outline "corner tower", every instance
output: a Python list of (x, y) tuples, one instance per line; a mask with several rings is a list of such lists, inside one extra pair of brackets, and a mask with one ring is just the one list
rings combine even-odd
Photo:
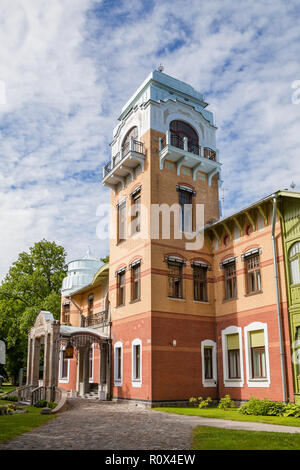
[[(202, 94), (187, 84), (155, 70), (147, 78), (123, 108), (113, 135), (111, 161), (103, 168), (103, 184), (111, 189), (110, 277), (109, 281), (113, 348), (112, 395), (116, 398), (142, 400), (148, 402), (184, 399), (201, 392), (201, 384), (195, 374), (200, 374), (200, 343), (202, 337), (214, 339), (213, 310), (203, 289), (203, 275), (208, 280), (212, 257), (210, 244), (205, 244), (201, 249), (187, 250), (185, 237), (179, 238), (174, 234), (174, 227), (178, 223), (182, 231), (196, 228), (195, 205), (204, 205), (204, 224), (219, 219), (219, 183), (221, 166), (216, 146), (215, 127), (212, 113), (206, 109), (207, 105)], [(167, 237), (162, 228), (153, 230), (157, 221), (163, 223), (162, 206), (173, 208), (167, 215), (170, 219), (170, 232)], [(199, 277), (198, 291), (195, 301), (193, 280), (196, 272)], [(199, 371), (191, 353), (199, 348)], [(158, 207), (158, 217), (154, 221), (153, 207)], [(185, 207), (190, 207), (190, 212), (184, 213)]]

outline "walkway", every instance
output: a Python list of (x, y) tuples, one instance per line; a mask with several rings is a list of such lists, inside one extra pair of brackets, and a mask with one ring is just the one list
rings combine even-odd
[(240, 422), (170, 414), (145, 409), (132, 405), (80, 399), (70, 399), (70, 405), (71, 409), (45, 424), (6, 443), (0, 444), (0, 450), (8, 449), (21, 450), (55, 449), (124, 450), (176, 450), (187, 450), (191, 448), (192, 430), (196, 425), (219, 427), (229, 429), (237, 429), (292, 433), (300, 433), (300, 428), (265, 424), (261, 423)]

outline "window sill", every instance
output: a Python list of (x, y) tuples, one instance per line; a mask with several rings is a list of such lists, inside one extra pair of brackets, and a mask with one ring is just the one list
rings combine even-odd
[(235, 298), (223, 299), (222, 303), (228, 303), (229, 302), (238, 300), (238, 297), (233, 297)]
[(116, 381), (115, 379), (114, 384), (114, 386), (119, 387), (123, 386), (122, 385), (122, 381)]
[(118, 309), (124, 307), (125, 307), (125, 302), (124, 304), (118, 305), (117, 304), (115, 308)]
[(119, 240), (116, 244), (116, 246), (118, 246), (122, 244), (127, 240), (125, 239), (121, 240)]
[(247, 380), (250, 382), (267, 382), (269, 381), (268, 378), (251, 378)]
[(208, 301), (203, 301), (193, 300), (193, 303), (205, 304), (210, 305), (210, 302)]
[(263, 292), (262, 290), (258, 291), (245, 294), (245, 297), (248, 297), (260, 294), (264, 293)]
[(169, 295), (167, 298), (170, 300), (172, 300), (186, 302), (186, 299), (182, 298), (170, 297)]
[(140, 388), (142, 386), (142, 382), (141, 379), (132, 379), (132, 387)]
[(139, 299), (131, 300), (129, 303), (129, 304), (133, 304), (141, 301), (141, 298), (137, 298)]

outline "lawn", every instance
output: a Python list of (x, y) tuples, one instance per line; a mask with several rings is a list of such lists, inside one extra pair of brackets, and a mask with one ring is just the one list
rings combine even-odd
[[(19, 435), (25, 432), (30, 431), (35, 427), (43, 424), (47, 422), (55, 417), (54, 415), (41, 415), (41, 408), (38, 408), (29, 406), (25, 408), (29, 411), (23, 414), (17, 414), (0, 416), (0, 442), (6, 441)], [(0, 400), (0, 405), (11, 403), (4, 400)]]
[(16, 386), (9, 385), (5, 384), (3, 384), (1, 388), (0, 386), (0, 395), (8, 392), (16, 388)]
[(212, 427), (200, 426), (194, 429), (193, 433), (192, 450), (300, 450), (300, 434), (279, 433), (255, 431), (231, 430)]
[(290, 417), (264, 416), (256, 416), (244, 415), (238, 412), (237, 409), (231, 409), (225, 411), (212, 406), (212, 407), (202, 409), (191, 407), (168, 407), (154, 408), (154, 410), (170, 413), (178, 414), (183, 415), (196, 416), (208, 418), (227, 419), (227, 420), (240, 421), (256, 422), (289, 426), (300, 427), (300, 418)]

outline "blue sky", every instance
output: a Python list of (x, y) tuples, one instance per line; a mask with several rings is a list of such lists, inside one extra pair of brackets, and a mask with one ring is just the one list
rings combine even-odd
[(44, 237), (64, 245), (68, 253), (68, 260), (85, 253), (88, 245), (96, 256), (106, 256), (109, 245), (96, 237), (96, 227), (100, 219), (95, 215), (99, 204), (108, 202), (109, 191), (101, 186), (101, 168), (110, 157), (110, 141), (121, 108), (149, 73), (162, 62), (166, 73), (191, 84), (204, 95), (215, 115), (218, 128), (217, 141), (223, 168), (223, 190), (225, 215), (277, 189), (288, 188), (293, 179), (300, 191), (299, 151), (300, 145), (300, 105), (292, 104), (292, 83), (300, 79), (299, 53), (300, 39), (300, 1), (269, 0), (258, 2), (246, 1), (203, 0), (115, 1), (71, 0), (2, 0), (0, 6), (0, 49), (1, 59), (0, 82), (5, 84), (6, 104), (0, 104), (0, 192), (1, 210), (0, 279), (19, 253)]

